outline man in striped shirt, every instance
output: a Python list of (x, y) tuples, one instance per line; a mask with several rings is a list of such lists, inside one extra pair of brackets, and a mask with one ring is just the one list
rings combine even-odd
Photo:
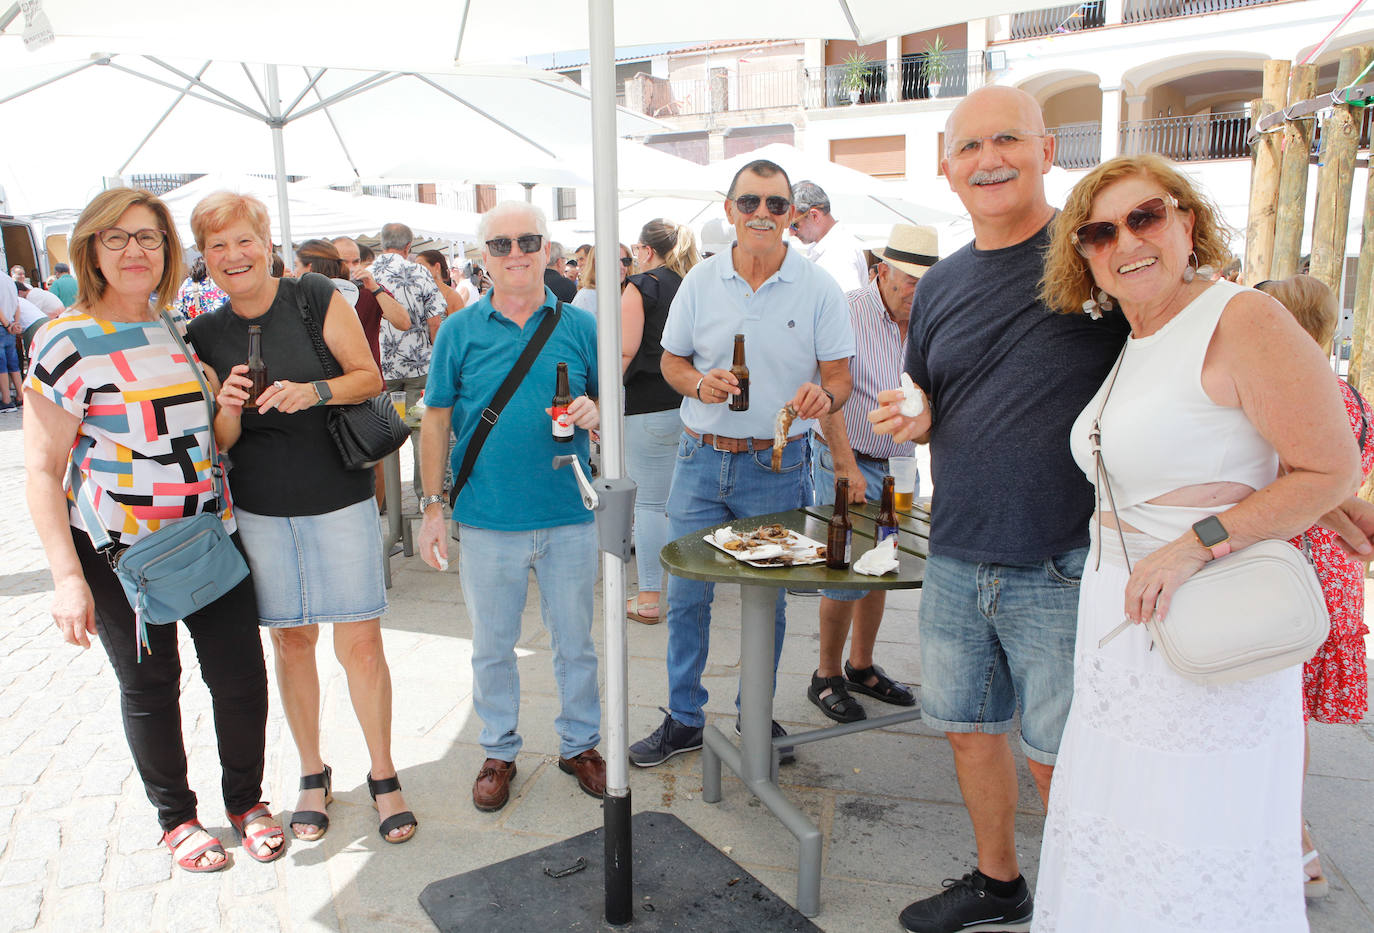
[[(866, 414), (878, 405), (878, 393), (899, 383), (904, 355), (903, 350), (917, 279), (938, 260), (936, 231), (932, 228), (901, 224), (894, 226), (885, 249), (873, 251), (880, 259), (876, 277), (865, 286), (846, 294), (857, 345), (851, 364), (852, 394), (841, 410), (821, 417), (812, 436), (812, 480), (818, 504), (833, 503), (835, 478), (848, 477), (850, 502), (878, 501), (889, 457), (914, 455), (914, 443), (895, 444), (890, 436), (875, 434)], [(914, 695), (906, 686), (889, 678), (873, 661), (873, 650), (885, 606), (885, 591), (821, 590), (819, 666), (812, 677), (807, 697), (829, 718), (842, 723), (866, 719), (866, 712), (850, 691), (902, 706), (914, 705)], [(841, 664), (844, 646), (852, 628), (849, 658)]]

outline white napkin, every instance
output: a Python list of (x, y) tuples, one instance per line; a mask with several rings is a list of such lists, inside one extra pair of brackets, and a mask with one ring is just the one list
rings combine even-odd
[(855, 572), (867, 575), (879, 576), (897, 569), (899, 565), (896, 555), (896, 538), (888, 538), (887, 540), (866, 552), (853, 562), (852, 568)]

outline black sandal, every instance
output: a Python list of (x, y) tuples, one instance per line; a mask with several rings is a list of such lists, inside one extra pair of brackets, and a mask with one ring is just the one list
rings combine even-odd
[[(866, 713), (862, 705), (848, 693), (844, 677), (838, 675), (830, 677), (820, 677), (818, 672), (813, 672), (807, 694), (808, 698), (829, 718), (840, 723), (850, 723), (866, 719)], [(827, 689), (831, 690), (829, 694), (823, 697), (821, 692)]]
[[(915, 694), (905, 686), (894, 681), (876, 664), (864, 669), (854, 669), (847, 660), (844, 665), (845, 678), (848, 689), (890, 704), (908, 707), (916, 705)], [(877, 683), (870, 686), (866, 682), (869, 677), (877, 675)]]
[[(379, 826), (379, 834), (385, 842), (392, 844), (401, 844), (412, 838), (418, 826), (418, 822), (411, 811), (406, 810), (384, 819)], [(397, 776), (376, 780), (369, 773), (367, 777), (368, 790), (375, 804), (377, 795), (400, 791), (401, 786)], [(393, 838), (389, 835), (391, 831), (410, 825), (410, 831), (402, 836)]]
[[(309, 810), (299, 811), (293, 813), (290, 821), (293, 833), (298, 840), (310, 842), (317, 841), (325, 835), (329, 827), (329, 818), (326, 812)], [(332, 769), (326, 764), (322, 772), (301, 777), (299, 787), (301, 791), (323, 789), (325, 793), (325, 807), (332, 801)], [(295, 824), (315, 827), (319, 832), (311, 834), (303, 834), (295, 828)]]

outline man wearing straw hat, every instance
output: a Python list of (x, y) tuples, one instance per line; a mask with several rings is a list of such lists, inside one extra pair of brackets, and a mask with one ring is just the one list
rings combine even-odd
[[(917, 281), (938, 258), (936, 231), (932, 227), (898, 224), (892, 228), (886, 247), (872, 251), (879, 261), (875, 279), (846, 295), (856, 339), (856, 354), (850, 368), (853, 391), (842, 409), (821, 417), (812, 436), (811, 473), (818, 504), (832, 504), (836, 477), (848, 477), (851, 503), (879, 500), (889, 458), (913, 456), (915, 444), (875, 433), (866, 413), (879, 406), (877, 393), (898, 383), (902, 369), (902, 355)], [(841, 724), (866, 719), (866, 711), (850, 691), (900, 706), (915, 705), (913, 692), (874, 663), (873, 651), (885, 607), (886, 591), (822, 590), (819, 617), (819, 664), (806, 696), (829, 718)], [(846, 638), (850, 638), (849, 658), (841, 663)]]

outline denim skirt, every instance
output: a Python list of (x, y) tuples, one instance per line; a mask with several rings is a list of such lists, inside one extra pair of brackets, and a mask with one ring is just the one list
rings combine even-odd
[(380, 617), (387, 607), (383, 576), (380, 526), (375, 500), (370, 497), (355, 504), (324, 514), (291, 517), (258, 515), (236, 507), (234, 513), (251, 571), (259, 605), (260, 624), (265, 627), (288, 627), (312, 624), (364, 621)]

